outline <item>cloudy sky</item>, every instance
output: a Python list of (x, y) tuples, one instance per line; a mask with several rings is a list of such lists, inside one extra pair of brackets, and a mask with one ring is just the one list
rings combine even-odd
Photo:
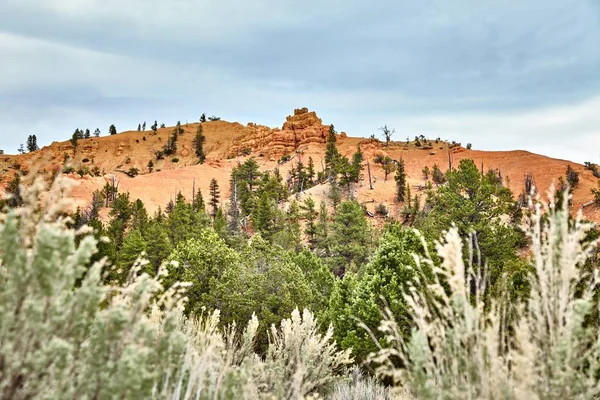
[(197, 121), (202, 112), (229, 120), (279, 126), (293, 109), (305, 106), (317, 111), (322, 120), (351, 135), (369, 136), (384, 124), (395, 128), (397, 140), (422, 134), (473, 143), (473, 148), (493, 150), (524, 149), (571, 160), (600, 162), (600, 2), (596, 0), (381, 0), (371, 3), (355, 0), (0, 0), (0, 148), (13, 153), (29, 134), (36, 134), (41, 145), (69, 138), (75, 128), (100, 128), (104, 135), (112, 122), (120, 130), (136, 129), (138, 122), (158, 120), (172, 126), (176, 121)]

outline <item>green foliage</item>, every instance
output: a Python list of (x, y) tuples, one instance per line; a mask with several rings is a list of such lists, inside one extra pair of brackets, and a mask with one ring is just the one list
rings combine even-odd
[(134, 177), (138, 175), (139, 175), (139, 169), (134, 167), (131, 167), (126, 173), (128, 176), (133, 178)]
[(342, 202), (336, 211), (332, 226), (331, 249), (331, 255), (328, 261), (337, 275), (343, 276), (346, 270), (355, 270), (367, 260), (372, 240), (370, 229), (363, 210), (359, 203), (353, 200)]
[[(509, 298), (510, 287), (500, 296), (490, 299), (482, 293), (488, 280), (470, 256), (466, 264), (463, 259), (463, 246), (457, 228), (451, 229), (436, 249), (443, 261), (442, 266), (436, 269), (434, 281), (425, 286), (416, 286), (405, 298), (415, 325), (409, 339), (404, 335), (393, 311), (387, 309), (380, 328), (391, 348), (381, 348), (372, 359), (378, 364), (378, 373), (407, 388), (415, 398), (435, 399), (468, 398), (540, 399), (595, 398), (599, 396), (600, 352), (598, 327), (587, 326), (586, 317), (592, 313), (595, 284), (587, 284), (582, 294), (578, 282), (582, 267), (596, 246), (586, 238), (592, 225), (570, 220), (566, 198), (562, 210), (542, 205), (534, 211), (528, 231), (532, 244), (532, 258), (527, 278), (531, 284), (531, 294), (523, 307)], [(440, 290), (440, 279), (450, 284), (448, 292)], [(421, 265), (436, 265), (433, 260), (426, 257), (421, 259)], [(398, 369), (397, 359), (404, 366)]]
[(36, 135), (29, 135), (27, 141), (26, 147), (28, 152), (31, 152), (39, 150), (39, 147), (37, 143), (37, 139)]
[(203, 128), (202, 123), (200, 123), (197, 128), (196, 135), (194, 141), (195, 153), (196, 155), (199, 159), (199, 164), (203, 164), (206, 158), (206, 156), (204, 150), (204, 143), (206, 139), (203, 133)]
[(404, 160), (401, 158), (397, 165), (395, 178), (396, 184), (396, 201), (400, 202), (404, 202), (405, 200), (406, 180), (406, 176), (404, 164)]
[(404, 296), (408, 295), (411, 286), (418, 286), (418, 282), (426, 282), (433, 276), (430, 269), (418, 270), (414, 255), (426, 256), (425, 243), (419, 233), (412, 229), (405, 229), (399, 224), (393, 224), (386, 232), (380, 242), (370, 262), (355, 276), (350, 276), (351, 283), (345, 286), (346, 292), (343, 297), (347, 300), (342, 304), (337, 300), (333, 302), (329, 312), (336, 316), (333, 320), (336, 339), (344, 349), (352, 349), (354, 355), (359, 359), (363, 359), (371, 352), (377, 350), (377, 348), (362, 325), (366, 325), (374, 334), (381, 344), (385, 345), (382, 334), (377, 331), (382, 319), (381, 309), (386, 305), (392, 311), (399, 330), (408, 338), (411, 327), (410, 316), (407, 312)]
[(515, 253), (524, 243), (523, 233), (519, 227), (508, 222), (506, 218), (515, 207), (512, 192), (502, 185), (494, 173), (482, 175), (472, 160), (463, 159), (456, 170), (447, 173), (447, 184), (438, 188), (437, 192), (431, 194), (426, 203), (427, 212), (417, 218), (415, 224), (429, 239), (434, 240), (453, 225), (457, 227), (459, 233), (465, 240), (472, 237), (478, 244), (482, 265), (486, 265), (487, 272), (491, 287), (494, 288), (502, 273), (508, 273), (514, 286), (513, 296), (518, 297), (526, 295), (526, 287), (521, 286), (525, 267)]
[(108, 132), (109, 130), (109, 135), (116, 135), (117, 133), (117, 131), (115, 125), (110, 125), (109, 129)]
[(567, 183), (568, 183), (571, 189), (573, 189), (578, 185), (579, 181), (579, 174), (569, 165), (567, 165), (567, 168), (565, 174)]
[(431, 173), (433, 182), (437, 185), (440, 185), (446, 182), (446, 177), (442, 171), (440, 169), (437, 164), (434, 164)]
[(216, 179), (213, 178), (210, 183), (209, 188), (209, 196), (210, 194), (209, 205), (211, 206), (212, 210), (212, 217), (216, 216), (219, 204), (220, 198), (220, 193), (219, 186), (216, 180)]
[(327, 174), (329, 180), (335, 179), (336, 171), (336, 166), (340, 155), (337, 148), (336, 143), (336, 132), (334, 126), (330, 124), (329, 132), (326, 143), (325, 162), (325, 167)]

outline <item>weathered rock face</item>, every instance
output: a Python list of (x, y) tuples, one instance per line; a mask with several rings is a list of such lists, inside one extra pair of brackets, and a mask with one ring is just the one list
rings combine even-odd
[(232, 155), (242, 154), (245, 149), (250, 149), (271, 157), (278, 157), (295, 151), (299, 146), (311, 143), (326, 143), (326, 139), (329, 129), (329, 125), (323, 125), (322, 120), (317, 116), (315, 112), (309, 112), (307, 108), (295, 109), (294, 114), (287, 117), (281, 129), (271, 129), (267, 127), (250, 123), (247, 128), (252, 132), (235, 141), (231, 150)]

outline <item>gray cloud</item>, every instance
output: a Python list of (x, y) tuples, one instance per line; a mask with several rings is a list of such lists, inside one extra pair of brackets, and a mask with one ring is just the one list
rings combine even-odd
[[(170, 124), (180, 119), (194, 120), (204, 111), (232, 119), (278, 125), (294, 107), (307, 106), (318, 111), (326, 122), (331, 122), (351, 133), (368, 135), (388, 121), (397, 121), (398, 130), (427, 129), (428, 121), (446, 121), (458, 139), (472, 128), (466, 124), (477, 122), (482, 146), (520, 147), (516, 137), (507, 132), (501, 144), (486, 129), (485, 122), (505, 118), (522, 121), (519, 116), (586, 102), (600, 94), (600, 6), (593, 0), (527, 0), (518, 2), (461, 0), (451, 2), (432, 0), (419, 2), (383, 1), (371, 4), (354, 0), (283, 2), (274, 0), (205, 2), (189, 0), (4, 0), (0, 17), (0, 53), (4, 55), (0, 68), (0, 147), (13, 150), (27, 137), (13, 134), (25, 123), (43, 140), (66, 139), (76, 127), (102, 128), (114, 122), (119, 129), (134, 128), (139, 121), (158, 119)], [(584, 137), (591, 127), (583, 128), (573, 119), (571, 137)], [(552, 130), (555, 140), (566, 130)], [(543, 134), (529, 126), (532, 136)], [(444, 128), (433, 123), (430, 130)]]

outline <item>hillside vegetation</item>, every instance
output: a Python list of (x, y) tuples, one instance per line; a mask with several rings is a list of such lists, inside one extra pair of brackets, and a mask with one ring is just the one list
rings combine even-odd
[[(593, 198), (600, 189), (593, 165), (583, 166), (524, 153), (509, 163), (506, 153), (487, 153), (463, 149), (460, 145), (421, 137), (407, 143), (351, 138), (322, 123), (315, 114), (300, 108), (279, 130), (217, 121), (141, 131), (60, 143), (20, 156), (6, 156), (11, 165), (0, 229), (0, 398), (132, 398), (273, 399), (341, 398), (508, 399), (597, 398), (600, 394), (600, 313), (597, 281), (600, 231), (582, 211), (576, 196)], [(524, 174), (519, 186), (491, 161), (506, 162), (509, 169), (529, 158), (556, 168)], [(538, 182), (557, 178), (547, 195), (540, 193)], [(126, 159), (122, 163), (107, 155), (110, 148)], [(61, 156), (63, 161), (54, 172), (48, 168)], [(583, 209), (596, 212), (600, 199)], [(227, 137), (230, 126), (240, 131)], [(487, 157), (483, 168), (477, 156)], [(172, 183), (191, 185), (181, 189)]]

